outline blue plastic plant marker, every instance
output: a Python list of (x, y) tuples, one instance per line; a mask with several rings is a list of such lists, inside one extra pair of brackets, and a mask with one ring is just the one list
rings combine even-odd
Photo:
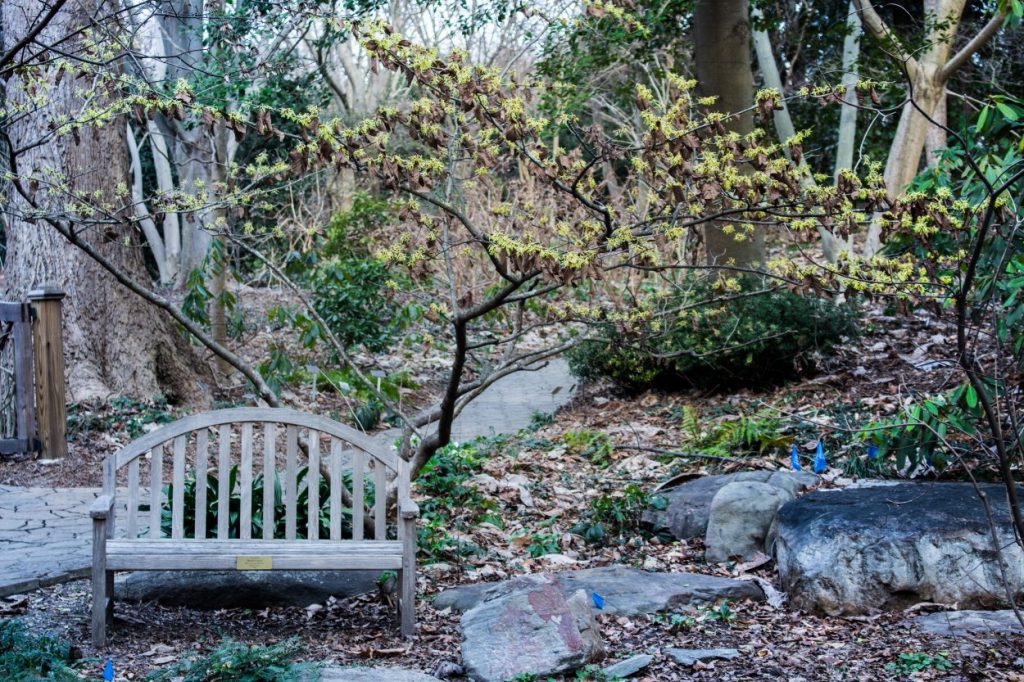
[(595, 607), (600, 610), (603, 610), (605, 602), (604, 598), (595, 591), (592, 595), (592, 599)]
[(868, 453), (869, 460), (875, 460), (878, 455), (878, 447), (874, 444), (869, 445), (867, 455)]
[(103, 679), (109, 682), (112, 682), (114, 679), (114, 669), (113, 664), (111, 659), (107, 659), (105, 665), (103, 669)]
[(823, 449), (822, 441), (818, 441), (813, 469), (816, 474), (819, 474), (823, 472), (828, 468)]
[(794, 443), (791, 450), (791, 466), (794, 471), (801, 471), (802, 469), (801, 465), (799, 461), (798, 448), (796, 444)]

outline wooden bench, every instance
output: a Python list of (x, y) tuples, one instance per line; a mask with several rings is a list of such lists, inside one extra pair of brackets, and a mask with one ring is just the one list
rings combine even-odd
[[(93, 504), (92, 636), (95, 647), (105, 646), (107, 626), (113, 615), (113, 577), (116, 571), (159, 570), (396, 570), (401, 635), (411, 637), (414, 627), (416, 528), (419, 507), (411, 500), (408, 462), (355, 430), (327, 418), (286, 409), (264, 408), (236, 408), (197, 414), (163, 426), (143, 436), (105, 460), (103, 493)], [(385, 493), (392, 479), (397, 486), (397, 511), (389, 521)], [(115, 524), (115, 510), (127, 510), (122, 523)]]

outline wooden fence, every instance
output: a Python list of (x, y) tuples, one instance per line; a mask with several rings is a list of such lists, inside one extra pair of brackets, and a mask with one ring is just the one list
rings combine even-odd
[(0, 323), (6, 328), (3, 343), (13, 343), (13, 404), (15, 413), (13, 437), (0, 438), (0, 454), (40, 453), (42, 459), (62, 459), (67, 455), (64, 364), (61, 313), (63, 292), (52, 288), (42, 288), (28, 292), (26, 302), (0, 302)]

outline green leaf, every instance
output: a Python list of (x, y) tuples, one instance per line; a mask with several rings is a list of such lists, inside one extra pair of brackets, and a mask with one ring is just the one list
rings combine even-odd
[(977, 128), (980, 131), (984, 129), (990, 112), (990, 107), (986, 105), (981, 110), (978, 117)]
[(965, 401), (969, 408), (974, 409), (978, 404), (978, 395), (976, 391), (973, 386), (968, 386), (965, 395)]
[(1002, 102), (997, 102), (996, 106), (1007, 122), (1016, 122), (1018, 119), (1018, 114), (1014, 109)]

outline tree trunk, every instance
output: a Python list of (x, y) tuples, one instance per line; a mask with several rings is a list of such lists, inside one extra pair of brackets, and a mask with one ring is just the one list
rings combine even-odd
[[(697, 0), (694, 25), (696, 71), (700, 90), (703, 95), (716, 97), (715, 110), (727, 113), (746, 112), (732, 117), (725, 124), (731, 130), (744, 135), (753, 129), (753, 117), (750, 108), (753, 103), (753, 75), (750, 56), (750, 28), (748, 18), (748, 0)], [(740, 241), (725, 231), (723, 223), (715, 223), (704, 228), (706, 257), (709, 264), (749, 267), (763, 264), (765, 254), (763, 230), (757, 228), (752, 236)]]
[(936, 68), (934, 64), (922, 61), (915, 77), (912, 82), (908, 100), (904, 106), (888, 156), (884, 174), (889, 198), (894, 199), (902, 193), (918, 173), (928, 131), (931, 126), (929, 119), (937, 104), (946, 84), (935, 82)]
[[(73, 401), (118, 395), (145, 398), (161, 394), (175, 402), (195, 402), (205, 398), (199, 381), (211, 376), (173, 324), (155, 309), (117, 284), (113, 278), (42, 220), (26, 218), (32, 207), (11, 183), (9, 187), (6, 221), (7, 259), (4, 265), (4, 293), (10, 299), (22, 299), (27, 290), (46, 284), (65, 290), (64, 337), (69, 398)], [(76, 120), (85, 108), (103, 106), (102, 93), (87, 102), (81, 95), (93, 88), (94, 78), (66, 74), (58, 80), (55, 65), (43, 78), (54, 84), (45, 104), (5, 126), (14, 149), (27, 149), (16, 160), (18, 182), (48, 216), (67, 219), (81, 236), (137, 281), (147, 281), (140, 241), (128, 222), (133, 216), (125, 118), (119, 115), (100, 127), (83, 127), (74, 135), (50, 135), (48, 125), (60, 115)], [(82, 49), (82, 29), (92, 24), (95, 17), (115, 17), (119, 6), (114, 0), (70, 0), (40, 37), (42, 43), (61, 44), (63, 53), (73, 55)], [(1, 16), (9, 45), (27, 32), (26, 18), (39, 16), (43, 4), (37, 0), (3, 0)], [(16, 75), (7, 83), (8, 110), (27, 105), (28, 97)], [(89, 196), (96, 212), (86, 218), (86, 211), (68, 212), (69, 197), (59, 183), (80, 196)], [(119, 69), (117, 62), (107, 68)]]
[(948, 102), (948, 93), (944, 88), (939, 97), (938, 102), (932, 114), (933, 119), (937, 125), (930, 125), (927, 131), (925, 143), (926, 162), (929, 169), (937, 166), (940, 160), (942, 152), (948, 147), (948, 143), (946, 130), (942, 127), (947, 125), (948, 114), (947, 110)]
[(946, 82), (949, 75), (945, 70), (961, 18), (965, 0), (924, 0), (925, 14), (936, 19), (928, 36), (928, 49), (921, 54), (913, 68), (908, 70), (908, 100), (903, 109), (889, 153), (885, 170), (885, 179), (890, 199), (894, 199), (902, 193), (918, 173), (925, 142), (932, 125), (929, 121), (944, 95)]
[(859, 79), (857, 62), (859, 57), (862, 26), (855, 4), (851, 1), (848, 8), (847, 31), (844, 41), (842, 56), (842, 84), (846, 90), (840, 112), (840, 123), (837, 144), (834, 175), (836, 180), (843, 169), (852, 169), (854, 164), (854, 151), (856, 139), (857, 102), (856, 87)]

